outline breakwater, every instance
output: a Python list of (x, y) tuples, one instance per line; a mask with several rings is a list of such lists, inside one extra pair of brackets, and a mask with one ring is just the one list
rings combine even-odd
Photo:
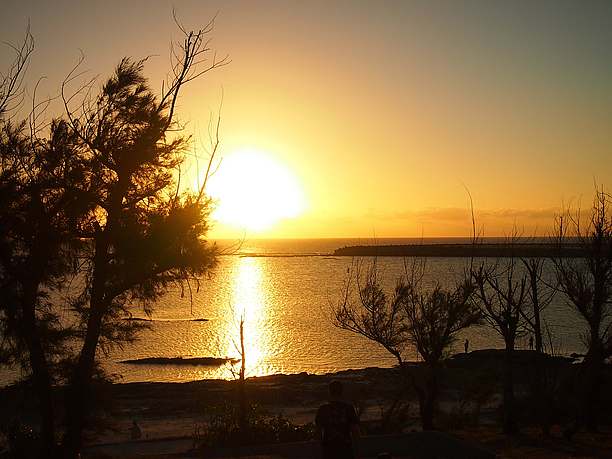
[(577, 244), (525, 243), (508, 244), (496, 243), (479, 243), (475, 244), (417, 244), (395, 245), (364, 245), (348, 246), (336, 249), (332, 255), (337, 256), (391, 256), (414, 257), (494, 257), (498, 258), (509, 257), (544, 257), (548, 258), (559, 257), (580, 257), (585, 256), (586, 252), (584, 248)]

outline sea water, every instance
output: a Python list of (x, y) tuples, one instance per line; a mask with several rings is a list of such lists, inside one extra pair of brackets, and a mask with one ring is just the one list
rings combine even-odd
[[(355, 260), (349, 257), (333, 257), (333, 249), (347, 245), (368, 244), (373, 242), (361, 240), (319, 239), (315, 240), (283, 240), (219, 241), (224, 252), (214, 270), (200, 282), (199, 288), (171, 289), (156, 305), (147, 329), (142, 332), (136, 342), (98, 354), (104, 369), (118, 382), (155, 381), (188, 381), (206, 378), (235, 378), (239, 364), (225, 364), (217, 366), (167, 365), (121, 363), (126, 360), (154, 357), (239, 357), (239, 323), (244, 320), (246, 376), (258, 376), (279, 373), (323, 373), (374, 366), (389, 367), (397, 363), (395, 359), (379, 345), (351, 332), (336, 328), (333, 323), (333, 312), (341, 300), (345, 283), (355, 268)], [(580, 336), (585, 327), (561, 295), (557, 295), (542, 315), (552, 334), (555, 351), (566, 354), (585, 350)], [(460, 279), (469, 263), (468, 259), (435, 257), (426, 259), (424, 283), (428, 285), (452, 286)], [(464, 338), (470, 339), (470, 350), (503, 347), (502, 339), (490, 328), (479, 326), (464, 331), (455, 344), (454, 352), (462, 351)], [(390, 296), (397, 278), (404, 273), (407, 261), (399, 257), (381, 257), (376, 260), (380, 278)], [(20, 376), (20, 371), (13, 369), (0, 369), (0, 384), (7, 384)], [(379, 244), (419, 242), (418, 240), (377, 240)], [(148, 318), (136, 305), (131, 310), (133, 317)], [(417, 361), (418, 357), (413, 349), (408, 349), (405, 358)], [(518, 347), (526, 347), (528, 339), (527, 334), (519, 340)], [(462, 240), (438, 239), (425, 242), (466, 242)], [(548, 265), (543, 276), (552, 279), (553, 270)], [(361, 261), (366, 266), (374, 260), (365, 258)]]

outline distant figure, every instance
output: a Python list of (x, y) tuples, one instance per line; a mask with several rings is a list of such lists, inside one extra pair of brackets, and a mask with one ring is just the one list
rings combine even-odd
[(142, 436), (142, 432), (140, 427), (134, 418), (132, 425), (130, 429), (130, 435), (132, 440), (136, 440), (141, 438)]
[(533, 350), (534, 342), (533, 335), (530, 335), (529, 342), (529, 349), (532, 350)]
[(464, 351), (467, 355), (468, 352), (469, 346), (469, 340), (467, 339), (465, 339), (464, 346)]
[(319, 408), (316, 415), (315, 422), (319, 439), (321, 443), (322, 459), (355, 459), (355, 455), (353, 443), (359, 436), (359, 421), (354, 408), (352, 405), (342, 400), (342, 385), (340, 381), (335, 380), (330, 383), (329, 387), (330, 401)]

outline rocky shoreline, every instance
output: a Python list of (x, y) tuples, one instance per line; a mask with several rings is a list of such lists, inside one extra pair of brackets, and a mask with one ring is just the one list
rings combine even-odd
[[(238, 381), (216, 380), (201, 380), (181, 383), (153, 382), (119, 383), (99, 382), (94, 386), (95, 421), (87, 435), (89, 445), (129, 442), (131, 422), (136, 421), (142, 430), (144, 441), (159, 441), (178, 438), (190, 439), (206, 421), (210, 414), (221, 407), (237, 403), (239, 391)], [(246, 392), (249, 402), (270, 413), (279, 414), (297, 424), (306, 424), (313, 421), (318, 406), (327, 399), (328, 383), (335, 378), (344, 382), (347, 399), (354, 403), (361, 414), (361, 419), (369, 432), (379, 432), (383, 412), (398, 395), (398, 368), (363, 368), (321, 375), (303, 373), (297, 374), (281, 374), (248, 378), (246, 382)], [(442, 429), (450, 431), (459, 427), (473, 426), (497, 431), (497, 420), (500, 397), (500, 378), (504, 350), (488, 349), (453, 356), (445, 361), (440, 374), (440, 404)], [(25, 422), (35, 422), (32, 416), (34, 404), (28, 384), (9, 386), (0, 391), (0, 417), (6, 420), (13, 419), (17, 416)], [(516, 381), (516, 393), (519, 398), (528, 392), (530, 371), (542, 357), (533, 351), (515, 351)], [(416, 395), (408, 393), (405, 398), (408, 416), (403, 422), (402, 432), (420, 430)], [(543, 357), (561, 373), (574, 371), (576, 359), (563, 357)], [(607, 382), (612, 381), (612, 365), (607, 365)], [(418, 372), (421, 363), (410, 363), (409, 367)], [(56, 397), (63, 397), (62, 387), (56, 389)]]

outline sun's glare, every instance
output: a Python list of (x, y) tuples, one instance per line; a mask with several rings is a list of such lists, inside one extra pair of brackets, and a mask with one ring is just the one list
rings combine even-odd
[(268, 155), (254, 150), (241, 150), (224, 157), (219, 168), (210, 179), (207, 191), (216, 202), (213, 219), (228, 225), (252, 231), (262, 231), (268, 229), (281, 220), (298, 216), (304, 210), (304, 200), (301, 188), (297, 180), (290, 170)]

